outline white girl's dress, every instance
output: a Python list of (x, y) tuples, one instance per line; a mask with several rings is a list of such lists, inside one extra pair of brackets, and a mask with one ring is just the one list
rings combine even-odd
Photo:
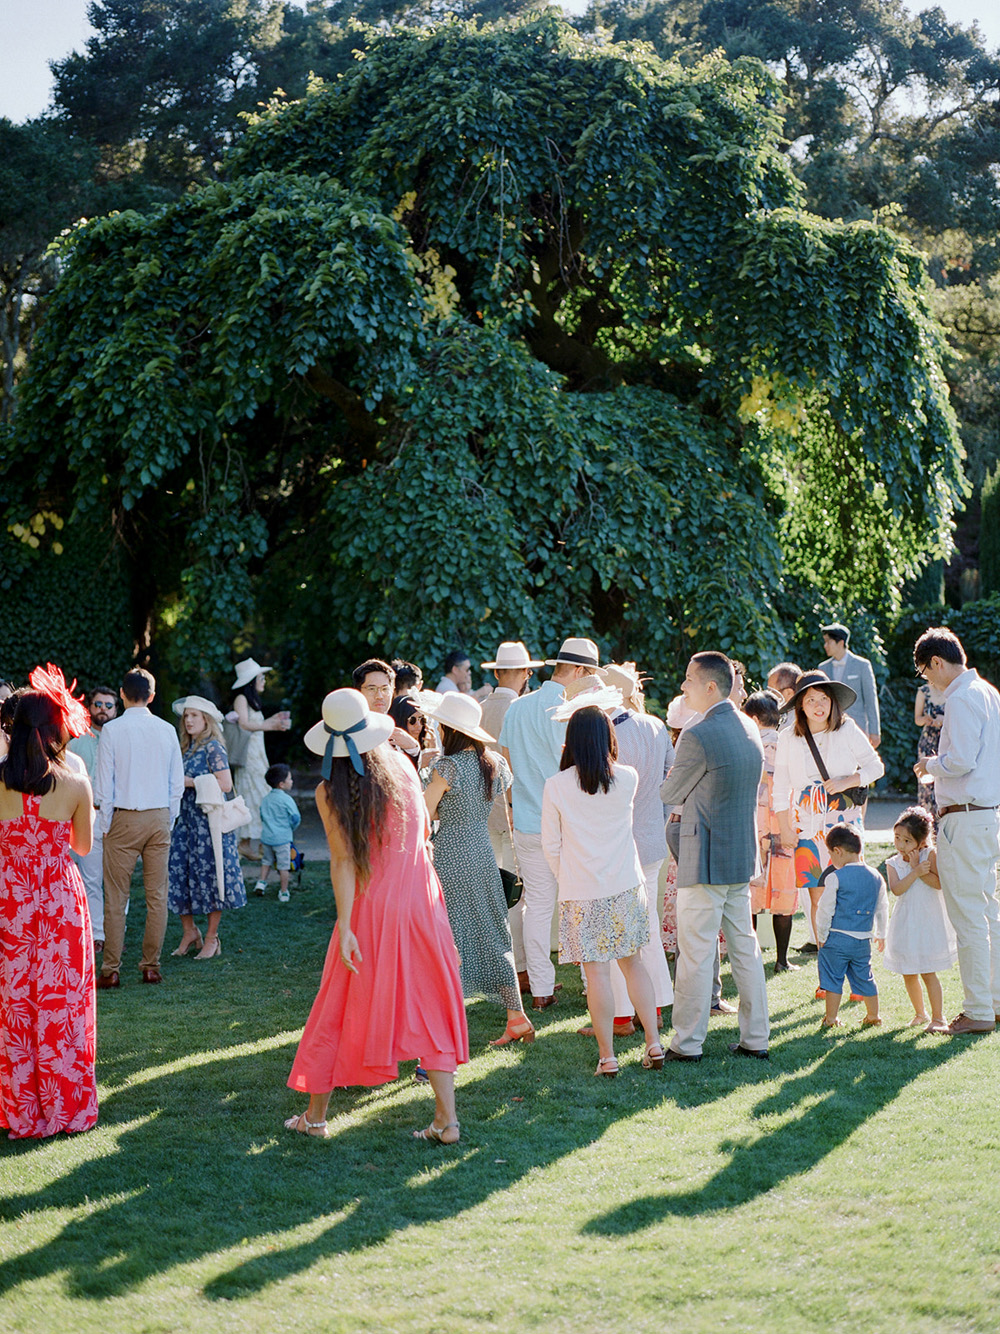
[[(957, 959), (956, 937), (946, 912), (942, 893), (918, 879), (901, 896), (896, 897), (888, 928), (883, 961), (885, 968), (892, 973), (908, 975), (943, 971), (953, 967)], [(886, 862), (899, 879), (904, 879), (912, 870), (900, 854), (896, 854)], [(921, 866), (928, 860), (929, 852), (924, 850), (920, 860)]]

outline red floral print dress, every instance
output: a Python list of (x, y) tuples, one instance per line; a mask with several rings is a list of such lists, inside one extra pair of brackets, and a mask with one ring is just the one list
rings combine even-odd
[(0, 821), (0, 1128), (9, 1128), (11, 1138), (47, 1137), (62, 1131), (81, 1131), (94, 1127), (98, 1113), (95, 1072), (96, 1009), (93, 946), (85, 891), (79, 871), (69, 856), (71, 822), (47, 820), (38, 815), (38, 798), (24, 794), (22, 817)]

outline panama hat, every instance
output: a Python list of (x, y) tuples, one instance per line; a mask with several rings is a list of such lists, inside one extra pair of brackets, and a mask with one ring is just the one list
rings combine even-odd
[(530, 659), (526, 646), (520, 641), (504, 641), (499, 646), (496, 656), (496, 661), (480, 663), (482, 668), (496, 670), (515, 670), (529, 668), (533, 669), (543, 666), (545, 662)]
[(814, 670), (805, 673), (799, 678), (794, 695), (779, 709), (779, 713), (784, 714), (794, 709), (797, 701), (811, 688), (820, 688), (832, 694), (836, 699), (841, 709), (845, 711), (855, 703), (857, 695), (853, 689), (844, 683), (831, 680), (823, 671)]
[(172, 702), (172, 710), (179, 716), (183, 715), (184, 711), (188, 709), (201, 711), (205, 715), (221, 725), (223, 721), (223, 715), (216, 705), (206, 698), (198, 695), (188, 695)]
[(232, 689), (238, 689), (248, 684), (259, 675), (264, 674), (274, 669), (259, 665), (253, 658), (248, 658), (236, 664), (234, 668), (236, 679), (233, 684)]
[(437, 703), (424, 709), (426, 716), (454, 730), (487, 744), (494, 745), (497, 740), (481, 727), (482, 708), (474, 697), (454, 691), (449, 691), (441, 695)]
[(363, 775), (364, 769), (359, 757), (389, 739), (396, 726), (391, 716), (372, 712), (364, 695), (352, 688), (343, 688), (327, 693), (322, 706), (322, 719), (311, 727), (304, 736), (304, 743), (309, 750), (323, 757), (322, 775), (327, 780), (330, 776), (330, 761), (334, 758), (350, 758), (356, 771)]
[(564, 640), (555, 659), (551, 660), (546, 660), (545, 665), (552, 666), (563, 664), (588, 667), (595, 671), (599, 670), (599, 653), (596, 645), (591, 639), (570, 637)]

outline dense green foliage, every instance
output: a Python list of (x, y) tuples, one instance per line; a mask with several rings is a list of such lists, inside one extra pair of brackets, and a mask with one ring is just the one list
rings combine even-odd
[(982, 517), (979, 556), (980, 562), (981, 589), (984, 595), (1000, 595), (1000, 462), (984, 481), (981, 493), (981, 511)]
[(759, 65), (711, 59), (686, 70), (643, 49), (584, 39), (552, 16), (496, 31), (457, 24), (380, 39), (342, 80), (257, 116), (219, 183), (145, 217), (132, 212), (81, 227), (62, 249), (63, 273), (26, 383), (8, 492), (27, 517), (39, 477), (64, 506), (114, 515), (149, 569), (147, 616), (171, 631), (171, 653), (205, 669), (221, 668), (254, 606), (253, 578), (266, 549), (263, 601), (276, 612), (273, 637), (301, 643), (303, 617), (318, 616), (325, 633), (305, 637), (303, 678), (317, 687), (369, 645), (430, 661), (454, 641), (484, 652), (509, 635), (551, 644), (571, 630), (665, 668), (695, 644), (718, 643), (760, 666), (789, 641), (787, 603), (865, 599), (888, 608), (902, 578), (947, 549), (949, 516), (962, 487), (956, 440), (917, 254), (879, 226), (823, 222), (798, 211), (798, 188), (779, 149), (775, 86)]

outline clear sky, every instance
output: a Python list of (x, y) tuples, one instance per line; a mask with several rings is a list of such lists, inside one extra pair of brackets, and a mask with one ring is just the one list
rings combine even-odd
[[(52, 83), (48, 63), (81, 48), (91, 31), (86, 18), (88, 0), (0, 0), (0, 115), (19, 122), (40, 114), (49, 103)], [(936, 0), (950, 18), (967, 26), (977, 21), (991, 47), (1000, 49), (1000, 4), (995, 0)], [(588, 0), (566, 0), (565, 8), (576, 14), (586, 9)], [(929, 9), (935, 0), (920, 0), (909, 5), (910, 10)]]

